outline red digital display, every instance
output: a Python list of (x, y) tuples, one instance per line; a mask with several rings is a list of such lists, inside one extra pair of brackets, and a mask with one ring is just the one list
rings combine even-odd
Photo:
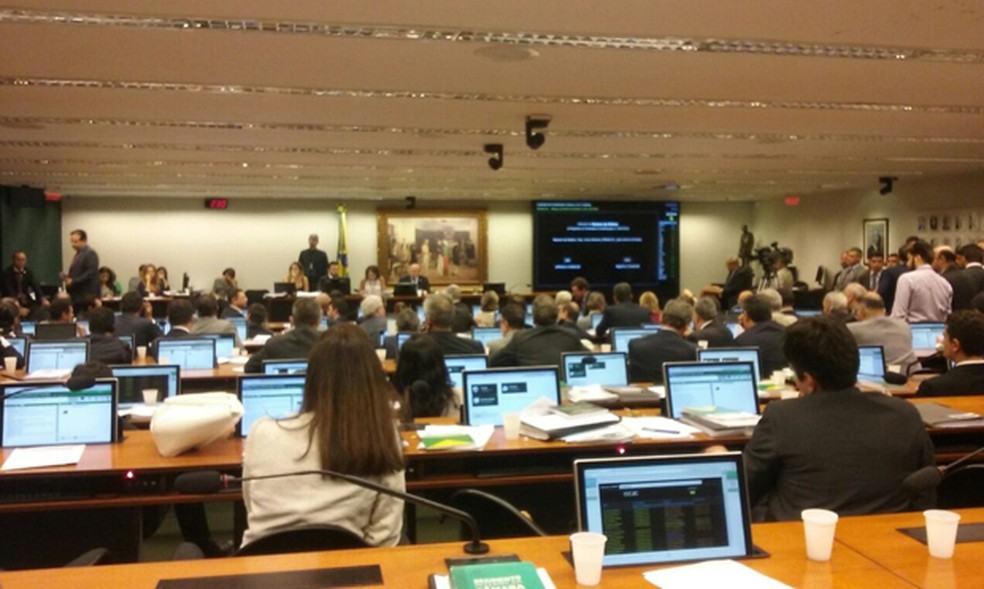
[(228, 199), (218, 198), (207, 198), (204, 202), (206, 209), (219, 210), (224, 210), (228, 208), (230, 204)]

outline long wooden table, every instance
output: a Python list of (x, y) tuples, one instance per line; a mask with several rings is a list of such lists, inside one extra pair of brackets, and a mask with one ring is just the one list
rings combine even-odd
[[(753, 525), (753, 541), (770, 554), (768, 558), (744, 560), (743, 564), (793, 587), (826, 588), (830, 587), (853, 588), (970, 587), (979, 585), (980, 562), (984, 561), (984, 547), (981, 543), (958, 545), (956, 556), (951, 562), (929, 559), (924, 545), (889, 529), (896, 522), (919, 525), (921, 514), (901, 514), (897, 516), (872, 516), (844, 518), (839, 522), (831, 561), (823, 563), (806, 560), (802, 523), (793, 522)], [(382, 577), (382, 587), (426, 587), (429, 573), (446, 573), (445, 557), (463, 557), (462, 542), (410, 546), (182, 562), (178, 565), (168, 562), (94, 567), (86, 569), (48, 569), (0, 574), (0, 584), (6, 589), (22, 589), (46, 587), (152, 589), (163, 579), (213, 577), (225, 575), (243, 575), (365, 565), (379, 565)], [(491, 540), (491, 555), (512, 553), (547, 570), (558, 588), (576, 587), (573, 569), (561, 553), (569, 548), (566, 536)], [(627, 567), (604, 569), (601, 587), (612, 588), (649, 586), (642, 576), (643, 572), (658, 567)], [(984, 510), (963, 510), (964, 522), (984, 521)], [(876, 532), (868, 539), (856, 540), (854, 531), (870, 527)]]

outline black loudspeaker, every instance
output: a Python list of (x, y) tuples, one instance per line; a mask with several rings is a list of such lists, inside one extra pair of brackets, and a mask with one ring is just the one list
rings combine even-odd
[(43, 189), (32, 188), (27, 186), (21, 186), (17, 187), (8, 187), (7, 192), (9, 196), (9, 203), (12, 208), (43, 208), (45, 203), (45, 193)]

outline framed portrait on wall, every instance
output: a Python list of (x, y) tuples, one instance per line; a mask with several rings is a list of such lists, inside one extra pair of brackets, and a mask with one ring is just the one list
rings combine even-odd
[(407, 276), (410, 264), (420, 264), (420, 274), (427, 277), (431, 285), (464, 284), (479, 284), (487, 281), (487, 222), (485, 210), (381, 210), (377, 212), (377, 226), (378, 264), (387, 284), (396, 284), (401, 277)]
[(866, 260), (873, 252), (879, 252), (883, 255), (887, 255), (886, 249), (889, 243), (889, 222), (887, 218), (879, 218), (875, 219), (863, 219), (863, 250)]

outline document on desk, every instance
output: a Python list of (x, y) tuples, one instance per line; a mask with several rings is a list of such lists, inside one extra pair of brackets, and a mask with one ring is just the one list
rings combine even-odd
[(7, 471), (56, 466), (76, 464), (80, 461), (86, 445), (68, 445), (66, 446), (52, 446), (29, 448), (18, 448), (14, 450), (3, 464), (0, 470)]
[(496, 428), (492, 425), (478, 426), (446, 425), (428, 425), (422, 430), (418, 431), (418, 436), (421, 441), (417, 449), (430, 451), (437, 450), (470, 450), (483, 449), (491, 438)]
[(690, 589), (694, 587), (727, 587), (731, 589), (792, 589), (791, 587), (733, 560), (716, 560), (646, 572), (643, 575), (646, 580), (662, 589)]

